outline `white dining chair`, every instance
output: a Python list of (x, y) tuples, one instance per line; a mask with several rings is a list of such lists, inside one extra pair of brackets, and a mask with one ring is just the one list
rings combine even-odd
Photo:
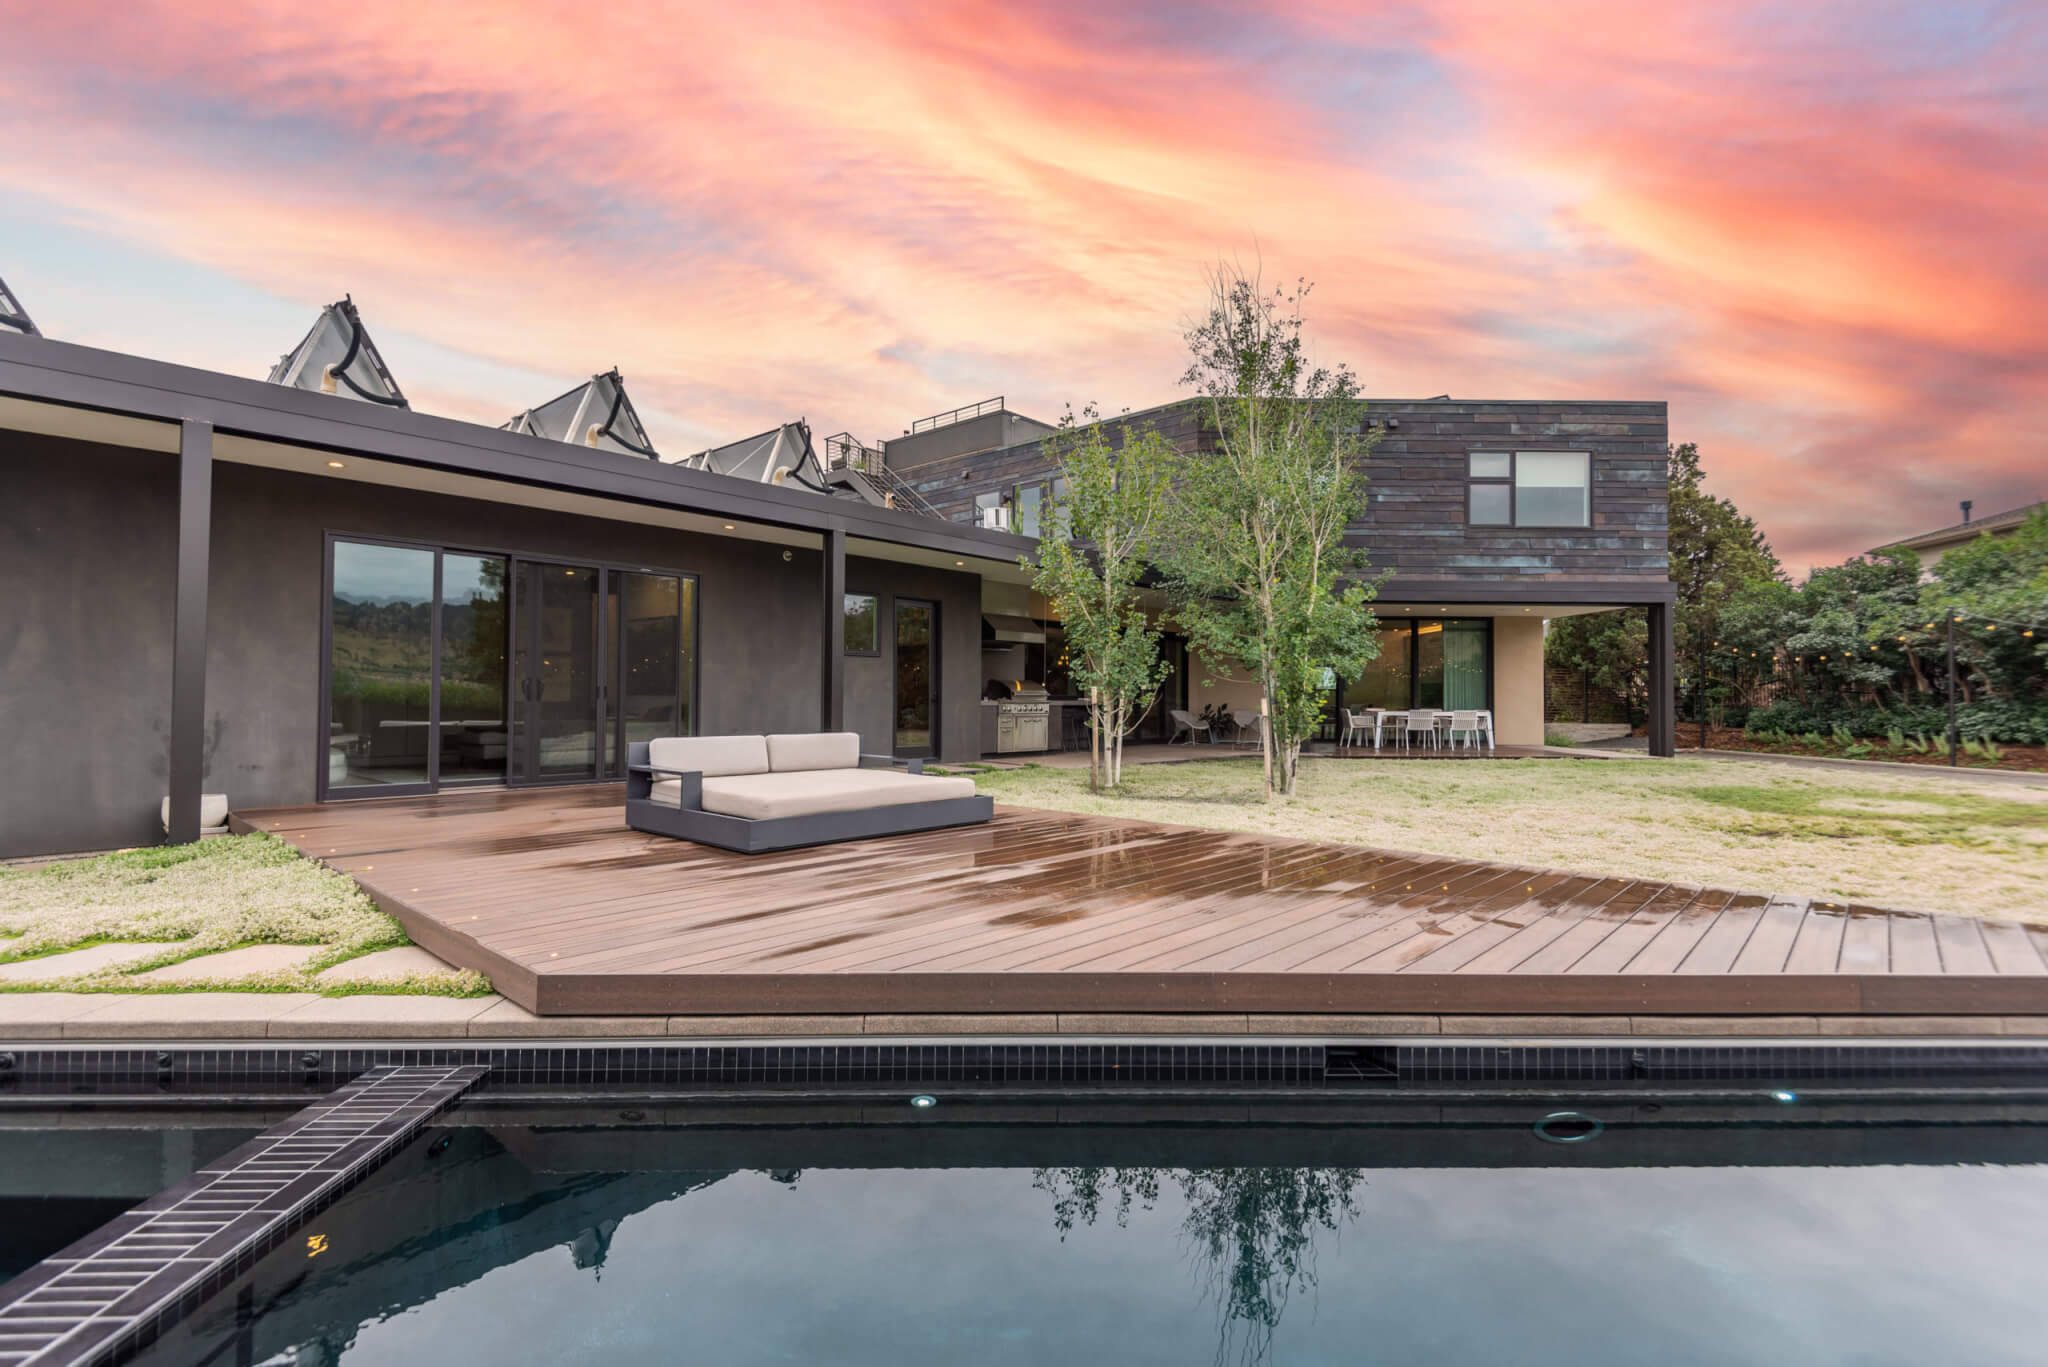
[(1409, 748), (1417, 737), (1421, 737), (1426, 746), (1433, 749), (1437, 747), (1436, 713), (1432, 710), (1419, 710), (1402, 713), (1403, 723), (1400, 732), (1403, 748)]
[(1450, 717), (1448, 736), (1453, 749), (1463, 744), (1476, 750), (1480, 742), (1481, 734), (1480, 715), (1477, 710), (1453, 710)]
[(1493, 716), (1491, 709), (1478, 711), (1477, 715), (1480, 726), (1483, 731), (1486, 746), (1489, 754), (1495, 752)]
[(1371, 731), (1375, 750), (1379, 747), (1380, 736), (1375, 713), (1371, 710), (1354, 710), (1346, 708), (1342, 710), (1345, 723), (1344, 744), (1349, 747), (1361, 733)]

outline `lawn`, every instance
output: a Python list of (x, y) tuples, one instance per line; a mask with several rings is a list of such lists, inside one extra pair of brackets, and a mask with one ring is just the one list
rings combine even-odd
[(213, 837), (197, 844), (134, 850), (29, 869), (0, 869), (0, 965), (108, 943), (159, 946), (160, 952), (85, 973), (29, 983), (0, 983), (0, 990), (75, 991), (196, 990), (138, 982), (134, 975), (219, 952), (255, 945), (308, 946), (304, 964), (207, 982), (202, 990), (317, 991), (337, 995), (363, 990), (468, 996), (488, 991), (487, 981), (472, 971), (419, 972), (400, 979), (352, 984), (344, 973), (315, 981), (314, 974), (373, 951), (407, 945), (403, 931), (347, 878), (307, 859), (271, 835)]
[(2048, 888), (2040, 876), (2048, 847), (2048, 786), (1998, 786), (1892, 773), (1788, 770), (1785, 766), (1713, 760), (1360, 761), (1307, 759), (1295, 799), (1260, 800), (1257, 764), (1231, 760), (1131, 766), (1118, 795), (1090, 795), (1085, 771), (1032, 767), (976, 773), (978, 788), (1004, 803), (1615, 875), (2048, 923)]

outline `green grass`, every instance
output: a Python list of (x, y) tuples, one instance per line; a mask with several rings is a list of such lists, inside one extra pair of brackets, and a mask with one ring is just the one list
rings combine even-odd
[[(155, 943), (162, 951), (130, 965), (36, 983), (0, 983), (0, 991), (316, 991), (335, 996), (370, 991), (465, 996), (487, 993), (490, 985), (479, 973), (451, 969), (373, 985), (316, 982), (319, 971), (376, 950), (409, 943), (397, 923), (375, 907), (351, 880), (298, 855), (287, 843), (265, 834), (213, 838), (193, 844), (127, 851), (29, 869), (0, 869), (0, 940), (0, 964), (31, 959), (105, 943)], [(264, 944), (324, 946), (325, 950), (294, 970), (201, 984), (146, 984), (136, 974), (226, 950)]]
[(1263, 801), (1255, 768), (1223, 761), (1129, 767), (1122, 791), (1089, 795), (1085, 772), (1034, 767), (976, 775), (977, 786), (1001, 802), (1613, 875), (2048, 923), (2048, 895), (2039, 876), (2048, 848), (2048, 783), (1986, 792), (1976, 783), (1932, 775), (1816, 770), (1722, 760), (1559, 759), (1491, 762), (1307, 760), (1296, 798)]

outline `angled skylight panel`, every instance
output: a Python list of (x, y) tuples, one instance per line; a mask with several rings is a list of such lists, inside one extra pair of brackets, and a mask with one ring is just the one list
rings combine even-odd
[(649, 459), (659, 458), (627, 394), (620, 373), (614, 368), (535, 408), (524, 411), (503, 425), (505, 429), (540, 436), (547, 439), (613, 450)]
[(823, 493), (831, 493), (813, 447), (807, 424), (799, 420), (764, 433), (703, 452), (692, 463), (702, 469), (760, 483), (790, 484)]
[(4, 280), (0, 278), (0, 324), (20, 331), (27, 335), (40, 336), (40, 332), (19, 301), (8, 288)]
[(409, 404), (391, 375), (349, 296), (324, 309), (305, 338), (273, 367), (269, 381), (311, 391), (343, 395), (391, 407), (409, 408)]

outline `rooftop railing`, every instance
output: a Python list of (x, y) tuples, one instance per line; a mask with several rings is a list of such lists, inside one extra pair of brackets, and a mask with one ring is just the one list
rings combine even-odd
[(913, 435), (1004, 410), (1006, 397), (999, 396), (914, 421), (909, 430), (909, 434)]

